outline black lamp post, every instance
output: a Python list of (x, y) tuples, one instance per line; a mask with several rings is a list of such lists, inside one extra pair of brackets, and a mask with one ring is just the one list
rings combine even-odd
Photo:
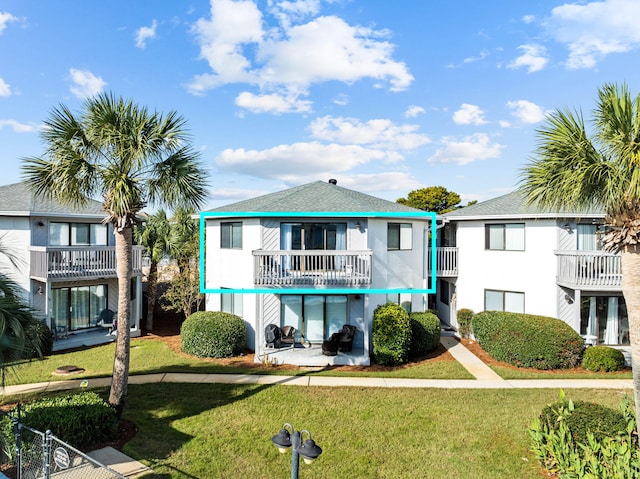
[[(272, 438), (272, 442), (276, 445), (281, 453), (286, 453), (288, 448), (292, 447), (292, 470), (291, 479), (298, 479), (299, 457), (302, 457), (306, 464), (310, 464), (322, 453), (322, 449), (313, 440), (310, 432), (306, 430), (296, 431), (291, 424), (285, 423), (279, 433)], [(308, 434), (308, 439), (302, 443), (304, 433)]]

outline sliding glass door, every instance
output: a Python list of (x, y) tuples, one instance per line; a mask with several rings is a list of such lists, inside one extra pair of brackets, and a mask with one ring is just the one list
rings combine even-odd
[(296, 342), (303, 342), (320, 343), (324, 340), (329, 338), (331, 334), (338, 331), (343, 325), (347, 324), (347, 295), (281, 295), (281, 328), (288, 325), (296, 328)]
[(53, 318), (55, 326), (62, 326), (71, 331), (85, 329), (96, 325), (100, 312), (107, 307), (107, 285), (92, 285), (87, 286), (55, 288), (51, 290), (50, 313), (50, 317)]

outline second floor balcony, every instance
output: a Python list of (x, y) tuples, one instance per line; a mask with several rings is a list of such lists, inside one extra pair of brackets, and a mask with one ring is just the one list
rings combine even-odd
[(558, 260), (557, 281), (559, 285), (575, 289), (592, 290), (621, 290), (622, 282), (620, 255), (599, 251), (555, 251)]
[[(60, 247), (43, 247), (31, 246), (30, 251), (30, 276), (41, 281), (54, 280), (83, 280), (97, 278), (116, 278), (116, 257), (115, 246), (82, 246)], [(137, 275), (142, 273), (143, 260), (142, 256), (143, 248), (139, 246), (133, 246), (132, 256), (133, 273)]]
[(354, 251), (350, 250), (287, 250), (271, 251), (257, 250), (252, 252), (254, 257), (254, 285), (259, 286), (367, 286), (371, 284), (371, 262), (372, 254), (371, 250)]
[[(454, 277), (458, 276), (458, 247), (436, 247), (436, 277)], [(428, 254), (428, 261), (429, 271), (431, 271), (431, 258), (432, 250), (430, 247)]]

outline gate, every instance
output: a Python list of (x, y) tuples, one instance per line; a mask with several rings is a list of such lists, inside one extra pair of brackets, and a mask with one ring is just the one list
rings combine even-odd
[(17, 479), (126, 479), (124, 476), (104, 465), (56, 437), (49, 431), (43, 433), (21, 424), (18, 418), (12, 418), (16, 445), (16, 461)]

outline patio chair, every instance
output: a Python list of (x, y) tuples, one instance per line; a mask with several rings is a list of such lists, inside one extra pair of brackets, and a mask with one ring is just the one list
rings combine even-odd
[(270, 324), (265, 327), (265, 339), (266, 347), (277, 348), (282, 347), (281, 334), (281, 330), (276, 324)]
[(109, 336), (113, 331), (116, 326), (115, 318), (117, 313), (107, 308), (101, 311), (99, 316), (99, 320), (97, 324), (103, 328), (109, 329)]
[(345, 325), (337, 332), (332, 334), (329, 340), (324, 341), (322, 345), (322, 351), (324, 355), (330, 356), (334, 356), (339, 352), (350, 352), (352, 349), (353, 340), (356, 332), (356, 327), (351, 325)]
[(281, 330), (281, 342), (284, 344), (290, 345), (294, 347), (295, 347), (295, 337), (296, 329), (292, 326), (284, 326)]

